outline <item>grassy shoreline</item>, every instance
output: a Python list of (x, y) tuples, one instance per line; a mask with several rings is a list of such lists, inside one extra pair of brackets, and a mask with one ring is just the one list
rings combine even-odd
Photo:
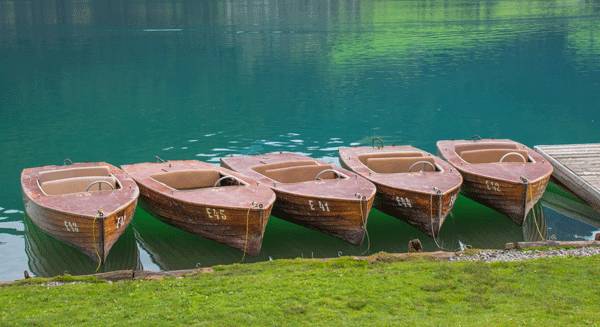
[[(226, 325), (298, 325), (302, 324), (321, 325), (389, 325), (393, 324), (442, 325), (538, 325), (575, 324), (588, 326), (600, 323), (600, 256), (586, 257), (559, 257), (507, 263), (450, 262), (421, 259), (402, 261), (375, 260), (370, 261), (341, 258), (324, 261), (320, 260), (300, 259), (213, 267), (215, 272), (182, 278), (167, 278), (160, 280), (139, 280), (110, 283), (91, 280), (51, 287), (46, 283), (0, 286), (0, 325), (45, 325), (52, 324), (121, 325), (128, 323)], [(67, 280), (78, 281), (76, 276)]]

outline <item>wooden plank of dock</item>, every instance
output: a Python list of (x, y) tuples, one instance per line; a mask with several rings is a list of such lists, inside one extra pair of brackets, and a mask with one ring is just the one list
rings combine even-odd
[(596, 210), (600, 211), (600, 143), (594, 143), (592, 144), (541, 145), (534, 148), (539, 153), (554, 166), (553, 177), (566, 187), (585, 201)]

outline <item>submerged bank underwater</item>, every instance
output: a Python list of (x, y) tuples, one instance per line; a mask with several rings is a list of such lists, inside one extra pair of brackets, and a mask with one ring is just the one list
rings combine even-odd
[(112, 325), (130, 323), (230, 325), (250, 324), (275, 325), (285, 320), (290, 325), (308, 324), (321, 325), (344, 324), (364, 325), (416, 324), (421, 325), (540, 325), (544, 324), (595, 325), (600, 317), (600, 256), (574, 257), (555, 257), (515, 262), (498, 262), (494, 263), (433, 261), (422, 258), (397, 261), (393, 255), (378, 254), (362, 260), (345, 257), (328, 260), (312, 259), (279, 260), (258, 263), (217, 266), (210, 272), (179, 278), (168, 277), (160, 280), (142, 280), (107, 282), (88, 277), (62, 277), (58, 279), (68, 283), (53, 283), (46, 279), (29, 279), (17, 284), (0, 287), (0, 325), (45, 324), (63, 324)]

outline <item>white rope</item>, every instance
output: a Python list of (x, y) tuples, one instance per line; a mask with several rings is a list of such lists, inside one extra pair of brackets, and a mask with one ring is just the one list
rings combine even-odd
[(371, 247), (370, 237), (367, 228), (368, 216), (368, 212), (365, 213), (363, 209), (363, 200), (367, 201), (366, 200), (366, 197), (362, 195), (359, 193), (357, 193), (357, 196), (359, 196), (359, 203), (361, 215), (362, 223), (362, 227), (364, 232), (367, 239), (367, 249), (361, 254), (363, 255), (369, 252)]

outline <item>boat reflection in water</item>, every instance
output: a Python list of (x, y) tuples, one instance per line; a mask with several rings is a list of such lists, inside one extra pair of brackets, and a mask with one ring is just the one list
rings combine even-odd
[(77, 249), (52, 237), (33, 224), (31, 220), (28, 216), (24, 215), (25, 235), (25, 250), (28, 257), (28, 265), (31, 272), (37, 276), (44, 277), (49, 277), (67, 273), (73, 275), (79, 275), (118, 270), (131, 269), (143, 269), (139, 257), (139, 252), (134, 237), (132, 228), (128, 228), (115, 244), (103, 265), (97, 270), (98, 264), (89, 257)]
[[(372, 210), (369, 218), (368, 229), (369, 237), (359, 246), (353, 246), (341, 240), (317, 231), (296, 225), (272, 216), (266, 229), (261, 253), (255, 257), (245, 257), (244, 262), (266, 261), (273, 259), (305, 257), (335, 257), (339, 255), (358, 255), (375, 253), (380, 251), (393, 252), (406, 252), (408, 241), (418, 237), (427, 251), (438, 250), (435, 240), (405, 222), (376, 210)], [(164, 270), (175, 270), (242, 262), (242, 254), (237, 250), (183, 231), (162, 222), (139, 206), (132, 224), (138, 244), (149, 253), (152, 261)], [(522, 227), (517, 225), (499, 213), (464, 197), (459, 197), (458, 202), (453, 215), (449, 217), (436, 240), (439, 245), (448, 250), (455, 250), (459, 248), (459, 242), (481, 248), (503, 248), (506, 242), (523, 241)]]
[[(371, 210), (368, 226), (369, 236), (361, 246), (353, 246), (340, 239), (285, 221), (274, 216), (270, 218), (265, 234), (261, 253), (255, 257), (245, 256), (244, 263), (286, 258), (335, 257), (339, 255), (358, 255), (375, 253), (380, 251), (393, 252), (406, 252), (408, 241), (415, 238), (420, 239), (426, 252), (438, 250), (436, 243), (446, 250), (458, 250), (459, 242), (477, 248), (504, 248), (505, 243), (519, 241), (537, 241), (543, 239), (574, 240), (590, 238), (593, 231), (600, 227), (600, 215), (579, 200), (551, 185), (540, 205), (535, 206), (527, 218), (523, 227), (517, 225), (503, 215), (463, 196), (459, 197), (452, 213), (448, 218), (435, 241), (431, 238), (405, 222), (376, 210)], [(152, 262), (164, 270), (188, 269), (241, 262), (243, 254), (238, 250), (184, 231), (164, 223), (139, 206), (132, 224), (115, 245), (101, 271), (128, 269), (142, 269), (141, 258), (145, 267), (152, 268)], [(72, 274), (85, 274), (95, 272), (96, 264), (81, 252), (47, 235), (25, 218), (26, 249), (31, 271), (40, 276), (50, 276), (68, 272)], [(149, 256), (139, 255), (135, 241)]]
[(545, 218), (545, 214), (543, 206), (539, 202), (534, 205), (532, 209), (528, 214), (524, 221), (522, 228), (523, 234), (523, 240), (527, 242), (542, 241), (548, 239), (548, 228), (547, 223)]

